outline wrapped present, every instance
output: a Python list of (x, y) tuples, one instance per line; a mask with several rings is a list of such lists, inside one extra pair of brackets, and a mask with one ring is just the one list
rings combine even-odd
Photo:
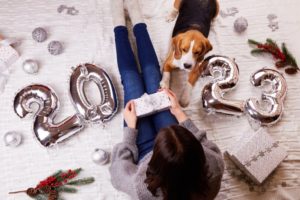
[(11, 41), (9, 40), (1, 40), (0, 38), (0, 73), (4, 71), (16, 61), (19, 57), (19, 55), (17, 51), (11, 46), (10, 47)]
[(148, 95), (149, 94), (145, 94), (139, 98), (134, 100), (136, 114), (138, 117), (142, 117), (150, 115), (154, 113), (166, 110), (170, 108), (171, 104), (170, 100), (167, 94), (163, 91)]
[(247, 175), (257, 184), (261, 184), (270, 174), (284, 159), (287, 155), (286, 150), (280, 146), (279, 147), (279, 142), (274, 140), (264, 129), (262, 129), (253, 134), (244, 138), (243, 136), (242, 139), (236, 143), (235, 148), (226, 151), (227, 154), (232, 161)]

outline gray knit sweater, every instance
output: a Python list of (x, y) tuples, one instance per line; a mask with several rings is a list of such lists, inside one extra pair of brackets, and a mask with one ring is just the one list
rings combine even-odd
[[(124, 136), (122, 142), (114, 146), (112, 154), (112, 162), (110, 167), (111, 181), (113, 186), (117, 189), (130, 195), (133, 200), (154, 200), (163, 199), (162, 192), (158, 191), (158, 197), (154, 197), (148, 189), (144, 181), (146, 178), (146, 171), (150, 160), (152, 156), (152, 152), (148, 153), (137, 165), (138, 151), (136, 144), (137, 130), (128, 128), (124, 128)], [(208, 199), (213, 199), (217, 194), (220, 188), (224, 168), (224, 164), (220, 150), (215, 144), (207, 139), (205, 131), (200, 131), (190, 119), (189, 119), (180, 124), (180, 125), (188, 129), (201, 142), (206, 156), (206, 160), (208, 167), (209, 186), (210, 188)]]

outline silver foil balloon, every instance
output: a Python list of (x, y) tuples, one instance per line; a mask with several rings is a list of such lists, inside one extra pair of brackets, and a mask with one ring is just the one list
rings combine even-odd
[(272, 86), (272, 90), (264, 90), (262, 93), (261, 100), (269, 104), (270, 105), (268, 109), (263, 108), (258, 100), (254, 98), (247, 99), (245, 106), (245, 110), (246, 114), (251, 118), (249, 119), (257, 122), (261, 125), (273, 125), (279, 121), (283, 113), (283, 102), (285, 98), (287, 91), (287, 84), (285, 79), (282, 74), (275, 70), (271, 69), (261, 69), (254, 73), (251, 77), (250, 81), (255, 87), (259, 87), (263, 86), (264, 82), (270, 82)]
[[(203, 107), (206, 111), (211, 112), (221, 113), (231, 115), (242, 115), (244, 110), (245, 101), (237, 100), (230, 100), (223, 97), (224, 93), (234, 89), (238, 81), (239, 77), (239, 70), (237, 64), (231, 59), (227, 57), (223, 56), (218, 56), (214, 55), (205, 59), (202, 64), (203, 70), (203, 76), (210, 76), (214, 77), (212, 82), (208, 83), (202, 90), (202, 99)], [(220, 76), (215, 77), (216, 73)]]
[[(71, 98), (75, 107), (84, 120), (88, 122), (104, 122), (110, 120), (114, 115), (117, 111), (118, 107), (118, 102), (116, 92), (114, 87), (108, 75), (103, 69), (99, 68), (94, 65), (90, 64), (84, 64), (76, 67), (73, 72), (70, 79), (70, 92)], [(87, 100), (86, 95), (84, 91), (84, 83), (90, 81), (94, 81), (98, 88), (101, 96), (101, 101), (97, 105), (93, 105)]]
[[(55, 123), (54, 119), (59, 107), (59, 102), (57, 97), (53, 90), (46, 86), (42, 85), (35, 84), (26, 87), (19, 92), (17, 94), (14, 100), (14, 109), (16, 113), (20, 118), (24, 118), (28, 113), (35, 113), (35, 118), (33, 126), (33, 130), (35, 135), (39, 141), (43, 146), (50, 146), (57, 143), (62, 141), (67, 138), (81, 130), (84, 126), (83, 121), (77, 114), (67, 118), (59, 123)], [(38, 104), (38, 109), (37, 111), (31, 108), (34, 103)]]

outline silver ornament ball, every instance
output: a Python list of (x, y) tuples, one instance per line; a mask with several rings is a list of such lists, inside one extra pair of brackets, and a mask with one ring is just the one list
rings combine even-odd
[(98, 164), (103, 165), (107, 163), (109, 159), (109, 153), (104, 150), (100, 149), (95, 149), (95, 150), (92, 154), (92, 159), (94, 163)]
[(24, 61), (23, 64), (23, 69), (26, 73), (30, 74), (34, 74), (38, 72), (39, 68), (38, 64), (35, 60), (29, 59), (28, 59)]
[(240, 17), (236, 19), (234, 23), (234, 29), (237, 33), (241, 33), (245, 31), (246, 30), (248, 26), (248, 22), (246, 18), (242, 17)]
[(20, 133), (13, 131), (9, 131), (11, 132), (7, 132), (4, 136), (4, 142), (6, 146), (15, 147), (19, 146), (21, 144), (22, 140), (22, 135)]
[(35, 28), (32, 33), (32, 37), (35, 41), (40, 42), (42, 42), (46, 40), (47, 38), (47, 34), (46, 30), (40, 27), (36, 28)]
[(54, 55), (58, 55), (62, 53), (63, 51), (63, 45), (58, 41), (51, 41), (48, 45), (48, 50), (50, 54)]

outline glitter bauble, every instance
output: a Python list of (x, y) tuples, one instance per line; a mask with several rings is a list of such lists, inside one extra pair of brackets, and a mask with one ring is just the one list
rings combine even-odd
[(48, 45), (48, 50), (50, 54), (54, 55), (58, 55), (62, 53), (63, 51), (63, 45), (58, 41), (51, 41)]
[(239, 17), (241, 18), (237, 18), (234, 23), (234, 28), (237, 33), (241, 33), (245, 31), (247, 29), (248, 25), (247, 19), (243, 18), (245, 17)]
[(36, 28), (35, 28), (32, 33), (32, 37), (35, 41), (40, 42), (42, 42), (46, 40), (47, 38), (47, 34), (46, 30), (40, 27)]

